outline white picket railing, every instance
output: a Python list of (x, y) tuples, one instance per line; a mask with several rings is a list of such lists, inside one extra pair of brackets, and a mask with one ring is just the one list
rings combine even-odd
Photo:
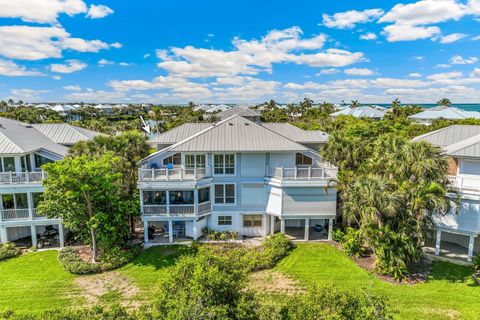
[(171, 206), (163, 205), (143, 205), (143, 215), (164, 216), (188, 215), (195, 215), (195, 209), (193, 204), (190, 205), (169, 205)]
[(467, 190), (480, 191), (480, 176), (476, 177), (477, 176), (449, 176), (449, 179), (451, 184), (454, 188)]
[(323, 180), (336, 179), (338, 169), (334, 167), (329, 167), (297, 167), (293, 168), (275, 167), (267, 167), (266, 173), (268, 177), (278, 178), (286, 180)]
[(206, 212), (211, 212), (211, 202), (209, 201), (201, 203), (198, 206), (198, 210), (199, 214), (208, 213)]
[(212, 176), (210, 167), (200, 168), (191, 168), (175, 167), (171, 169), (166, 168), (158, 169), (138, 169), (139, 180), (144, 182), (153, 181), (182, 181), (197, 180)]
[(1, 210), (1, 221), (24, 220), (26, 220), (30, 219), (29, 209), (3, 209), (5, 210)]
[(0, 172), (0, 184), (37, 184), (43, 182), (41, 181), (45, 178), (45, 174), (42, 170), (38, 172)]

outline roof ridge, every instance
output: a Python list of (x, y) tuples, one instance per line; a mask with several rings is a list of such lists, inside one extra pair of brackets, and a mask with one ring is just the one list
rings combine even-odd
[[(468, 138), (446, 146), (446, 149), (449, 149), (456, 146), (456, 148), (451, 149), (453, 150), (448, 150), (449, 153), (452, 153), (457, 152), (471, 146), (471, 145), (475, 144), (480, 143), (480, 133), (476, 135), (474, 135)], [(471, 141), (469, 140), (473, 140), (474, 142), (471, 144), (467, 144)], [(476, 140), (478, 140), (478, 141), (474, 141)]]

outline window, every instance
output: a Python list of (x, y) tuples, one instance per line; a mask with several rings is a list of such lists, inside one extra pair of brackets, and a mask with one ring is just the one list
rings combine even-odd
[(215, 187), (215, 203), (218, 204), (234, 204), (235, 202), (235, 185), (233, 184), (216, 184)]
[(14, 172), (16, 171), (15, 166), (15, 162), (13, 157), (5, 157), (1, 160), (3, 160), (3, 166), (4, 172)]
[(36, 168), (41, 168), (42, 165), (53, 162), (54, 161), (47, 158), (46, 158), (37, 154), (35, 154), (34, 157)]
[(232, 216), (218, 216), (218, 225), (221, 226), (232, 225)]
[(2, 197), (2, 203), (3, 209), (28, 209), (28, 205), (27, 194), (25, 193), (19, 193), (17, 194), (3, 194)]
[(25, 155), (27, 156), (21, 157), (21, 162), (22, 172), (31, 171), (31, 168), (30, 155)]
[(185, 167), (188, 168), (204, 168), (206, 163), (205, 156), (206, 155), (185, 155)]
[(220, 155), (216, 154), (218, 155), (214, 155), (214, 173), (217, 174), (235, 174), (235, 155), (233, 154)]
[(166, 191), (145, 191), (143, 192), (144, 204), (147, 205), (165, 205), (167, 197), (166, 196)]
[(194, 197), (193, 192), (194, 191), (191, 190), (187, 191), (171, 191), (169, 192), (170, 196), (170, 204), (176, 205), (189, 204), (193, 204), (194, 202)]
[(243, 215), (243, 226), (246, 227), (262, 227), (263, 216), (261, 215)]
[(198, 202), (201, 203), (210, 201), (210, 189), (208, 186), (207, 188), (203, 188), (198, 190)]
[(312, 164), (312, 158), (308, 157), (301, 153), (296, 153), (296, 165), (299, 166), (311, 166)]
[(181, 165), (181, 154), (179, 153), (177, 153), (173, 155), (164, 159), (163, 160), (163, 165), (167, 167), (170, 162), (173, 165)]
[(32, 196), (33, 208), (37, 208), (38, 205), (41, 200), (42, 202), (43, 197), (43, 193), (32, 193)]

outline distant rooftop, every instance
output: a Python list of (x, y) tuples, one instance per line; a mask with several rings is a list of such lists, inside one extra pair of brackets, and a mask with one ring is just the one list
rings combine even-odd
[(480, 119), (480, 112), (472, 111), (467, 111), (458, 108), (445, 106), (439, 106), (437, 107), (433, 107), (416, 114), (410, 116), (409, 118), (416, 120), (432, 120), (441, 118), (451, 120), (459, 120), (463, 119), (472, 118)]
[(221, 112), (220, 116), (222, 120), (226, 119), (234, 115), (238, 115), (244, 117), (252, 118), (253, 117), (260, 117), (260, 113), (247, 107), (240, 107), (236, 106), (238, 107), (233, 107), (227, 110)]
[(98, 132), (67, 124), (63, 123), (58, 124), (34, 124), (33, 126), (54, 142), (63, 145), (70, 146), (80, 141), (90, 140), (91, 139), (102, 134)]
[(352, 116), (359, 118), (365, 117), (368, 118), (374, 118), (379, 119), (383, 118), (386, 113), (386, 109), (378, 106), (365, 106), (353, 107), (349, 106), (342, 110), (335, 112), (331, 114), (332, 117), (336, 117), (341, 115)]

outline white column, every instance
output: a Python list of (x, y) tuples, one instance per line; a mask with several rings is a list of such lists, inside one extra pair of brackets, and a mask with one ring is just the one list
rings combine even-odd
[(144, 197), (143, 192), (145, 191), (141, 190), (140, 190), (139, 194), (140, 198), (140, 203), (141, 215), (145, 214), (144, 213)]
[(311, 219), (305, 219), (305, 231), (304, 240), (307, 241), (309, 240), (309, 220)]
[(168, 221), (169, 237), (169, 243), (173, 243), (173, 221), (171, 220)]
[(60, 248), (63, 248), (64, 246), (64, 228), (62, 223), (60, 223), (58, 224), (59, 240), (59, 244)]
[(37, 247), (38, 243), (37, 244), (37, 239), (36, 226), (34, 225), (29, 226), (31, 227), (31, 235), (32, 243), (32, 247)]
[(267, 221), (268, 223), (267, 214), (263, 214), (262, 217), (262, 225), (263, 227), (262, 236), (265, 237), (267, 236), (269, 232), (268, 233), (268, 228)]
[(199, 211), (198, 210), (198, 191), (197, 187), (193, 190), (194, 196), (194, 213), (197, 217)]
[(33, 204), (32, 193), (28, 192), (30, 193), (27, 193), (27, 199), (29, 215), (30, 220), (33, 220), (34, 218), (33, 208)]
[(274, 234), (275, 230), (275, 217), (274, 215), (270, 215), (270, 234)]
[(441, 230), (437, 230), (436, 237), (435, 254), (435, 255), (439, 255), (440, 253), (441, 236), (442, 231)]
[(470, 263), (472, 260), (474, 246), (474, 243), (475, 237), (472, 235), (470, 235), (469, 240), (468, 254), (467, 259)]
[(147, 244), (149, 242), (148, 233), (148, 221), (144, 221), (143, 224), (144, 222), (144, 244)]
[(328, 235), (328, 240), (331, 241), (332, 239), (333, 225), (333, 221), (334, 219), (332, 218), (330, 219), (329, 220)]
[(280, 230), (281, 233), (285, 233), (285, 220), (284, 218), (280, 218), (281, 225)]
[(8, 242), (7, 232), (7, 228), (3, 226), (0, 226), (0, 243), (4, 243)]
[[(167, 199), (166, 197), (167, 212), (167, 216), (170, 216), (170, 191), (168, 190), (166, 191), (166, 195)], [(167, 171), (168, 173), (168, 170)]]

